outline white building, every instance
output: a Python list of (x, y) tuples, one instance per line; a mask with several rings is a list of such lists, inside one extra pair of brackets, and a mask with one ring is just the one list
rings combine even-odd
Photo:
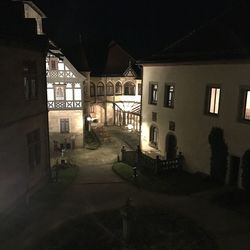
[(192, 172), (198, 171), (210, 174), (211, 147), (209, 141), (209, 136), (213, 128), (218, 128), (224, 135), (221, 141), (228, 149), (228, 155), (224, 160), (228, 162), (227, 181), (232, 184), (240, 183), (240, 161), (242, 156), (250, 147), (250, 71), (249, 54), (240, 46), (239, 38), (243, 44), (243, 37), (231, 37), (233, 26), (221, 27), (217, 23), (213, 23), (195, 33), (189, 35), (161, 53), (140, 62), (143, 68), (142, 120), (140, 141), (142, 150), (147, 152), (153, 156), (157, 155), (169, 159), (175, 158), (178, 152), (182, 152), (185, 159), (185, 169)]
[(128, 126), (135, 131), (140, 131), (140, 117), (141, 95), (141, 81), (140, 76), (135, 66), (135, 60), (120, 46), (116, 42), (112, 41), (109, 45), (107, 55), (105, 66), (102, 72), (98, 74), (91, 73), (89, 89), (89, 94), (86, 98), (86, 100), (89, 104), (89, 113), (93, 121), (102, 125), (114, 125), (127, 127)]
[[(55, 145), (59, 148), (64, 147), (72, 148), (79, 147), (83, 147), (84, 142), (83, 123), (83, 97), (82, 93), (84, 80), (87, 78), (78, 72), (61, 51), (51, 40), (50, 42), (50, 48), (46, 60), (47, 84), (47, 94), (49, 123), (50, 145), (52, 149)], [(35, 4), (30, 1), (23, 1), (24, 5), (25, 15), (26, 18), (32, 18), (36, 20), (37, 26), (37, 34), (43, 34), (42, 20), (47, 17)]]

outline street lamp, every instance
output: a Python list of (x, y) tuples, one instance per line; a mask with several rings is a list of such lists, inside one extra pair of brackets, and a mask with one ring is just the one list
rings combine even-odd
[(92, 118), (89, 114), (86, 119), (88, 123), (88, 132), (92, 131), (91, 130), (91, 124)]

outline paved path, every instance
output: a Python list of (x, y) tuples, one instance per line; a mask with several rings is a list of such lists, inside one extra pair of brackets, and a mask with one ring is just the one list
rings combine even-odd
[(134, 204), (138, 206), (142, 205), (159, 206), (174, 210), (192, 219), (210, 234), (217, 242), (221, 250), (250, 250), (250, 236), (249, 238), (250, 226), (249, 221), (239, 214), (216, 206), (209, 203), (202, 195), (184, 196), (171, 196), (149, 192), (137, 188), (125, 182), (113, 173), (111, 169), (113, 162), (117, 159), (117, 155), (120, 151), (121, 146), (125, 144), (122, 138), (128, 138), (124, 133), (118, 135), (118, 130), (112, 131), (109, 132), (117, 136), (113, 137), (111, 142), (103, 145), (97, 150), (90, 150), (82, 149), (76, 150), (71, 154), (74, 160), (80, 167), (79, 175), (76, 180), (65, 193), (60, 204), (54, 207), (48, 207), (48, 204), (44, 204), (44, 207), (30, 209), (31, 214), (35, 217), (32, 223), (28, 225), (24, 228), (7, 245), (0, 247), (1, 250), (22, 249), (26, 249), (31, 243), (40, 239), (51, 230), (57, 227), (62, 223), (70, 219), (80, 215), (108, 209), (117, 208), (123, 206), (127, 197), (131, 197)]

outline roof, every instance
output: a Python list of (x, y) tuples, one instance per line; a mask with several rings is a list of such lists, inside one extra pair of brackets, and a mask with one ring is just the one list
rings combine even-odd
[(27, 0), (22, 0), (24, 1), (20, 0), (13, 0), (16, 1), (22, 1), (23, 3), (28, 5), (34, 10), (42, 17), (40, 18), (47, 18), (43, 11), (35, 4), (31, 1)]
[(250, 36), (248, 32), (250, 28), (249, 15), (250, 14), (249, 7), (241, 2), (240, 4), (224, 11), (221, 15), (200, 26), (197, 30), (194, 30), (179, 40), (174, 43), (169, 45), (159, 53), (152, 55), (152, 56), (138, 61), (139, 64), (156, 63), (181, 62), (188, 61), (201, 61), (243, 59), (250, 58)]

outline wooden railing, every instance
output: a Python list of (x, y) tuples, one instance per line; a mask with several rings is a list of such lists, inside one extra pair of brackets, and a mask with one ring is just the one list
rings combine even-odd
[(136, 151), (127, 151), (124, 146), (123, 146), (121, 150), (121, 161), (125, 162), (133, 167), (139, 167), (146, 168), (155, 174), (159, 174), (175, 170), (179, 170), (182, 169), (183, 162), (183, 158), (182, 154), (178, 154), (180, 155), (175, 159), (171, 160), (161, 160), (158, 155), (157, 157), (156, 155), (156, 159), (150, 157), (142, 152), (141, 151), (139, 147)]

